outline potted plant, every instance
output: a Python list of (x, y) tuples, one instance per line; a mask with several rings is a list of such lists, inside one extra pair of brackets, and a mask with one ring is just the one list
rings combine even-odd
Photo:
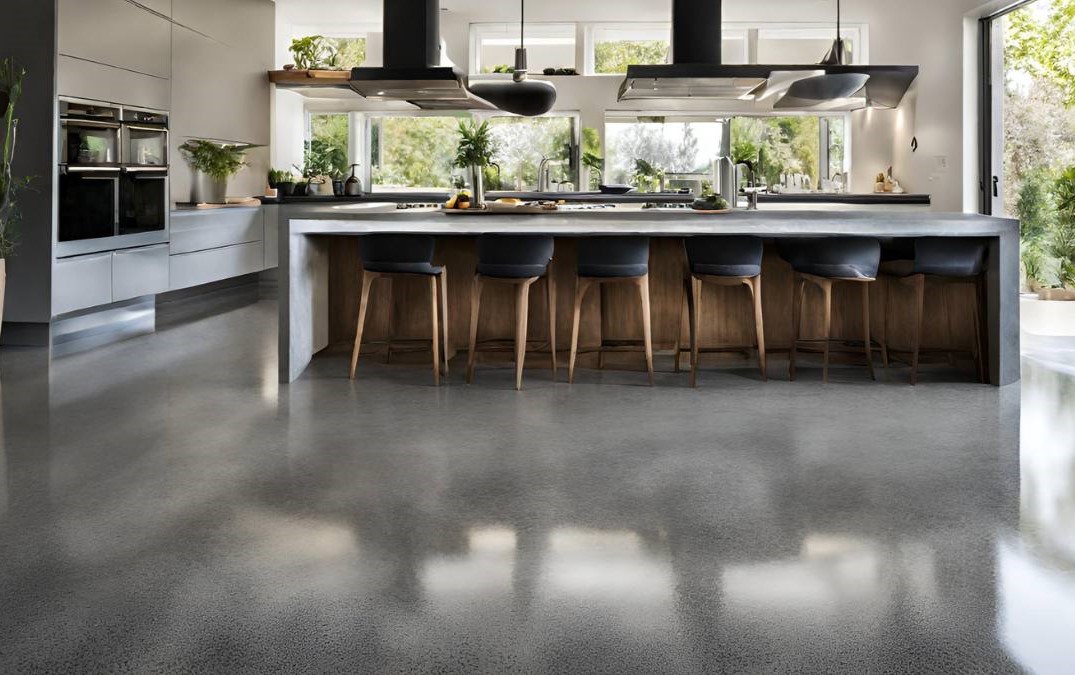
[(293, 39), (290, 46), (290, 51), (294, 60), (294, 67), (299, 70), (339, 70), (339, 53), (337, 47), (320, 34)]
[(18, 192), (29, 184), (31, 178), (13, 176), (12, 165), (16, 141), (18, 121), (14, 116), (15, 107), (22, 93), (25, 70), (12, 59), (0, 60), (0, 111), (3, 135), (0, 141), (0, 215), (0, 321), (3, 316), (4, 299), (6, 292), (6, 259), (14, 253), (15, 243), (14, 228), (20, 218), (15, 199)]
[(496, 166), (492, 161), (497, 149), (496, 144), (492, 136), (491, 127), (487, 121), (478, 124), (474, 122), (460, 121), (458, 128), (460, 138), (455, 159), (453, 163), (455, 167), (468, 170), (471, 176), (472, 196), (472, 205), (476, 208), (483, 208), (485, 203), (484, 198), (484, 181), (483, 172), (486, 166)]
[(664, 170), (657, 167), (645, 159), (637, 158), (635, 162), (634, 181), (640, 192), (658, 192), (665, 175)]
[(600, 189), (604, 168), (604, 162), (598, 129), (587, 127), (582, 130), (582, 163), (589, 175), (583, 183), (591, 189)]
[(246, 151), (259, 146), (248, 144), (230, 144), (198, 139), (191, 139), (182, 144), (179, 148), (195, 172), (192, 184), (192, 203), (226, 204), (227, 180), (246, 165), (245, 158)]

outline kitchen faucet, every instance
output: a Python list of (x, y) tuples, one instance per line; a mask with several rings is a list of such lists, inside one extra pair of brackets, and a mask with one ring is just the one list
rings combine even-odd
[(550, 165), (551, 159), (544, 155), (538, 167), (538, 179), (537, 192), (550, 192), (551, 170)]

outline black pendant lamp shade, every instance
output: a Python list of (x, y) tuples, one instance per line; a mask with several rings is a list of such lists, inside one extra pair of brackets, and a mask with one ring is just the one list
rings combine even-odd
[[(793, 108), (806, 106), (822, 101), (831, 101), (850, 98), (862, 90), (870, 79), (870, 75), (863, 73), (839, 73), (829, 72), (825, 74), (800, 80), (791, 85), (785, 97), (773, 107), (778, 108)], [(841, 35), (841, 11), (840, 0), (837, 1), (836, 37), (830, 50), (823, 58), (819, 65), (832, 66), (850, 66), (851, 52)]]
[(520, 46), (516, 51), (515, 67), (512, 82), (493, 81), (475, 82), (468, 87), (471, 92), (503, 111), (523, 116), (539, 116), (551, 110), (557, 98), (557, 92), (554, 85), (545, 81), (534, 81), (527, 79), (528, 74), (527, 53), (525, 47), (525, 0), (521, 0), (521, 25)]

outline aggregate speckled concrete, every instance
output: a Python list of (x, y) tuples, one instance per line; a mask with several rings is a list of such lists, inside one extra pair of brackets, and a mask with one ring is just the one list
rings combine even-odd
[(511, 370), (486, 367), (472, 388), (461, 384), (458, 368), (445, 388), (432, 388), (426, 367), (363, 362), (357, 383), (346, 380), (346, 356), (318, 358), (304, 378), (288, 388), (277, 384), (274, 304), (265, 303), (48, 364), (39, 351), (0, 351), (0, 672), (698, 673), (715, 672), (1066, 672), (1075, 661), (1069, 625), (1075, 627), (1075, 383), (1029, 364), (1022, 388), (953, 384), (950, 371), (909, 388), (904, 369), (875, 385), (857, 368), (837, 369), (828, 387), (807, 367), (799, 382), (758, 382), (751, 366), (707, 371), (697, 392), (665, 364), (653, 390), (638, 373), (580, 371), (576, 386), (552, 383), (546, 370), (528, 373), (526, 391), (513, 392)]

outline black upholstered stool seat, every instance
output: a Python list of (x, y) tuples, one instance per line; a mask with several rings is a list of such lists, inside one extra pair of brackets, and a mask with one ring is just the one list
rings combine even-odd
[(781, 240), (778, 246), (781, 257), (790, 264), (796, 272), (829, 279), (876, 279), (880, 263), (881, 248), (879, 240), (862, 237), (823, 237)]
[[(696, 388), (699, 365), (699, 355), (703, 353), (741, 351), (749, 348), (734, 346), (701, 348), (699, 335), (702, 319), (702, 298), (705, 285), (727, 286), (746, 286), (750, 293), (753, 304), (755, 324), (755, 339), (753, 347), (757, 348), (759, 366), (763, 380), (767, 380), (767, 364), (761, 292), (761, 282), (764, 242), (761, 238), (746, 236), (705, 236), (686, 237), (684, 243), (688, 264), (688, 273), (685, 282), (685, 296), (690, 334), (691, 369), (690, 385)], [(677, 338), (675, 349), (675, 370), (680, 370), (681, 348)]]
[[(642, 350), (645, 355), (650, 384), (654, 383), (651, 315), (650, 311), (649, 278), (650, 241), (648, 237), (628, 236), (608, 236), (604, 237), (586, 237), (578, 239), (578, 259), (568, 380), (573, 384), (577, 355), (579, 351), (579, 332), (582, 305), (588, 291), (593, 287), (618, 282), (633, 283), (639, 290), (642, 308), (643, 333)], [(603, 368), (606, 345), (604, 341), (596, 349), (599, 353), (599, 368)], [(637, 349), (637, 345), (629, 342), (622, 345), (626, 349)]]
[(413, 262), (363, 261), (363, 268), (367, 271), (378, 272), (388, 274), (408, 274), (428, 276), (435, 276), (439, 275), (444, 271), (443, 267), (435, 266), (428, 262)]
[[(911, 383), (916, 385), (920, 358), (927, 276), (948, 285), (968, 285), (974, 288), (973, 314), (975, 337), (971, 352), (981, 381), (985, 381), (984, 353), (981, 303), (984, 295), (983, 283), (989, 242), (981, 238), (923, 237), (911, 240), (900, 249), (889, 248), (886, 253), (889, 259), (881, 265), (881, 272), (892, 279), (911, 286), (915, 293), (916, 310), (911, 361)], [(886, 312), (882, 342), (887, 348), (888, 317)], [(885, 285), (885, 295), (889, 293), (890, 284)], [(951, 353), (952, 349), (933, 350)], [(951, 320), (945, 311), (944, 321)], [(947, 296), (942, 294), (942, 301), (947, 302)]]
[[(797, 354), (801, 342), (820, 342), (823, 346), (823, 380), (828, 382), (829, 358), (833, 339), (831, 334), (832, 316), (832, 291), (834, 282), (858, 283), (861, 287), (865, 355), (870, 376), (875, 379), (872, 356), (875, 346), (870, 334), (870, 285), (877, 277), (881, 259), (881, 243), (877, 239), (862, 237), (818, 237), (780, 240), (779, 247), (781, 257), (790, 264), (795, 272), (795, 284), (793, 294), (793, 338), (789, 361), (789, 376), (793, 381), (796, 376)], [(824, 337), (808, 340), (801, 339), (802, 311), (807, 284), (819, 287), (823, 296)], [(882, 341), (879, 347), (886, 367), (888, 362), (887, 352)]]
[(589, 237), (581, 238), (578, 243), (578, 276), (583, 277), (610, 278), (626, 278), (643, 276), (649, 273), (650, 243), (648, 237), (614, 237)]
[(551, 236), (535, 235), (481, 235), (478, 240), (478, 258), (477, 273), (486, 277), (506, 279), (519, 279), (544, 276), (554, 253), (554, 241)]
[[(379, 279), (389, 280), (398, 275), (415, 275), (428, 277), (430, 282), (432, 322), (432, 346), (435, 384), (439, 384), (441, 371), (440, 347), (443, 342), (444, 359), (443, 370), (447, 375), (448, 343), (447, 277), (446, 267), (433, 265), (435, 238), (427, 235), (397, 235), (377, 234), (364, 236), (360, 240), (360, 256), (362, 264), (362, 282), (355, 342), (352, 355), (350, 377), (354, 380), (360, 355), (370, 292), (373, 282)], [(392, 340), (390, 324), (388, 343), (388, 359), (392, 356)], [(439, 336), (438, 325), (443, 326), (443, 337)], [(438, 289), (440, 298), (440, 306), (438, 310)]]
[(516, 331), (514, 343), (516, 380), (516, 389), (521, 389), (527, 341), (529, 297), (530, 288), (540, 277), (545, 279), (546, 297), (549, 314), (549, 343), (554, 381), (557, 369), (556, 353), (555, 282), (549, 270), (555, 246), (553, 237), (542, 235), (513, 235), (487, 234), (479, 236), (477, 245), (478, 259), (472, 292), (470, 338), (467, 369), (467, 384), (472, 383), (476, 353), (478, 349), (478, 332), (482, 290), (485, 282), (510, 284), (515, 286)]
[(761, 274), (764, 245), (760, 238), (741, 236), (698, 236), (685, 239), (685, 246), (691, 273), (700, 275), (738, 277), (753, 277)]

